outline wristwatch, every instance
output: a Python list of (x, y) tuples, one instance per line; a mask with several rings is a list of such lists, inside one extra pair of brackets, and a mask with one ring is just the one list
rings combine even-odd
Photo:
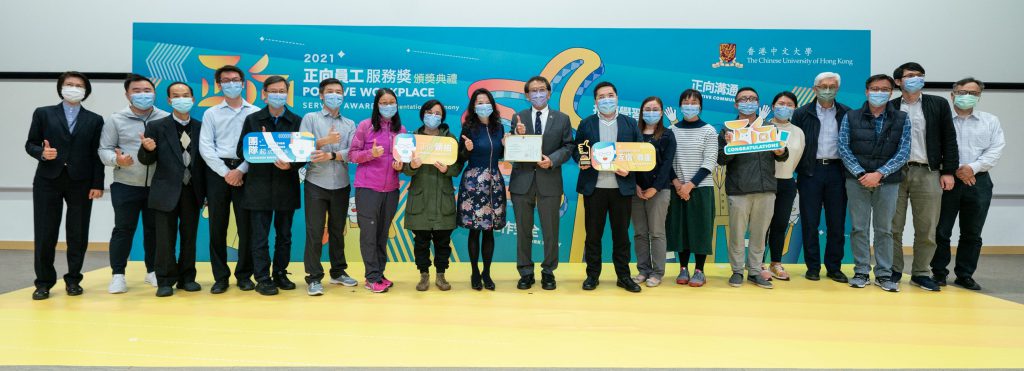
[(337, 153), (335, 152), (331, 152), (331, 161), (336, 160), (337, 156)]

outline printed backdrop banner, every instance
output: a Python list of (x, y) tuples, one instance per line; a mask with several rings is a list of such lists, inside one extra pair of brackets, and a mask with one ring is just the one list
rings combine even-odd
[[(764, 105), (779, 91), (793, 91), (802, 105), (812, 100), (813, 78), (823, 70), (841, 73), (844, 83), (837, 100), (856, 107), (863, 103), (861, 84), (870, 73), (870, 32), (861, 30), (647, 29), (495, 28), (141, 23), (133, 24), (133, 72), (151, 77), (157, 85), (157, 104), (168, 111), (165, 89), (173, 81), (184, 81), (193, 88), (197, 99), (195, 117), (224, 99), (213, 80), (213, 70), (230, 63), (246, 71), (244, 99), (263, 107), (262, 81), (273, 74), (285, 77), (291, 85), (287, 108), (300, 115), (321, 110), (317, 83), (332, 76), (346, 83), (342, 115), (358, 122), (369, 117), (375, 88), (388, 87), (395, 90), (403, 123), (409, 131), (420, 128), (419, 107), (428, 99), (439, 99), (447, 108), (447, 121), (457, 138), (470, 93), (479, 87), (493, 91), (507, 132), (514, 112), (530, 107), (522, 89), (525, 81), (538, 74), (552, 81), (551, 107), (569, 115), (574, 127), (584, 118), (595, 113), (592, 85), (603, 80), (615, 83), (619, 94), (620, 113), (638, 118), (641, 100), (649, 96), (661, 97), (667, 107), (678, 107), (680, 93), (689, 87), (703, 92), (703, 119), (720, 129), (725, 121), (735, 118), (734, 96), (739, 87), (750, 86), (757, 90)], [(571, 161), (563, 166), (566, 195), (560, 207), (560, 261), (582, 262), (584, 234), (582, 200), (575, 191), (578, 167)], [(535, 261), (542, 260), (540, 229), (519, 228), (509, 203), (508, 226), (496, 232), (496, 261), (515, 261), (516, 233), (532, 233)], [(390, 261), (413, 261), (411, 232), (402, 228), (408, 178), (403, 176), (399, 209), (387, 248)], [(724, 172), (714, 174), (717, 186), (715, 262), (725, 262), (727, 206), (722, 185)], [(792, 212), (785, 262), (802, 261), (799, 216)], [(360, 261), (354, 210), (350, 209), (345, 241), (348, 261)], [(303, 213), (298, 211), (293, 230), (292, 261), (301, 261), (305, 234)], [(466, 230), (459, 228), (453, 235), (455, 250), (453, 261), (467, 261)], [(205, 209), (199, 232), (198, 260), (208, 261), (208, 234)], [(605, 232), (603, 259), (610, 261), (610, 235)], [(229, 246), (237, 245), (233, 224), (229, 231)], [(511, 167), (504, 163), (502, 170), (507, 182)], [(132, 259), (142, 259), (142, 249), (134, 249)], [(136, 245), (141, 244), (141, 232), (136, 234)]]

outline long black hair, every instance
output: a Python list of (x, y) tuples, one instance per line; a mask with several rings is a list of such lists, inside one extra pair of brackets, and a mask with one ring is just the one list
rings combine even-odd
[(493, 110), (488, 119), (488, 129), (491, 133), (498, 132), (503, 130), (500, 114), (493, 95), (486, 88), (478, 88), (470, 96), (469, 104), (467, 106), (466, 116), (463, 125), (462, 132), (467, 134), (472, 132), (477, 128), (484, 125), (479, 118), (475, 111), (476, 102), (479, 95), (485, 95), (492, 106)]
[[(376, 91), (372, 109), (371, 122), (374, 131), (381, 131), (381, 122), (383, 119), (380, 113), (379, 102), (384, 95), (390, 95), (396, 99), (396, 106), (397, 104), (397, 95), (390, 88), (381, 88)], [(399, 114), (397, 111), (394, 116), (390, 120), (391, 124), (390, 131), (398, 133), (402, 126)]]

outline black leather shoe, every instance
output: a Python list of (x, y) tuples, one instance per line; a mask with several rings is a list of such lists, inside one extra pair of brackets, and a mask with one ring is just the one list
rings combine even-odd
[(535, 282), (534, 274), (529, 274), (521, 277), (517, 284), (517, 288), (521, 290), (525, 290), (530, 289)]
[(251, 279), (245, 278), (247, 279), (242, 280), (238, 280), (237, 285), (240, 290), (245, 291), (249, 291), (254, 290), (256, 285), (254, 283)]
[(49, 298), (49, 289), (45, 288), (36, 288), (32, 295), (32, 299), (35, 300), (44, 300)]
[(814, 281), (819, 281), (820, 277), (819, 272), (813, 272), (807, 271), (804, 276), (807, 280)]
[(165, 297), (172, 296), (174, 291), (172, 287), (170, 286), (159, 286), (157, 290), (155, 295), (158, 297)]
[(836, 282), (843, 283), (848, 283), (848, 279), (846, 275), (841, 271), (836, 271), (832, 272), (828, 272), (826, 276)]
[(954, 280), (954, 284), (970, 290), (980, 290), (983, 288), (971, 277), (959, 277)]
[(542, 289), (547, 290), (552, 290), (556, 289), (556, 283), (554, 275), (550, 274), (542, 274)]
[(182, 283), (177, 284), (176, 288), (181, 289), (190, 292), (194, 292), (202, 290), (201, 289), (201, 285), (193, 281), (192, 282)]
[(627, 291), (635, 293), (641, 292), (641, 287), (629, 277), (628, 277), (618, 279), (616, 285), (619, 287), (623, 288)]
[(68, 283), (70, 284), (66, 284), (66, 291), (68, 296), (77, 296), (82, 295), (84, 291), (83, 289), (79, 284), (75, 283)]
[(597, 277), (587, 277), (583, 282), (582, 286), (583, 290), (594, 290), (599, 285), (599, 281)]
[(947, 286), (947, 278), (948, 277), (944, 276), (933, 275), (932, 279), (940, 286)]
[(495, 285), (494, 281), (490, 278), (489, 272), (485, 272), (482, 274), (482, 278), (484, 289), (485, 289), (492, 291), (496, 290), (495, 289)]
[(211, 294), (222, 294), (226, 292), (229, 286), (227, 282), (215, 282), (211, 288), (211, 291), (210, 289)]
[(473, 273), (471, 276), (471, 285), (472, 289), (479, 291), (483, 289), (483, 285), (481, 281), (481, 277), (479, 273)]
[(283, 290), (293, 290), (297, 287), (294, 283), (287, 278), (287, 271), (276, 274), (273, 279), (274, 284), (279, 288)]
[(256, 286), (255, 290), (260, 294), (266, 296), (277, 295), (279, 291), (275, 284), (270, 281), (262, 281), (264, 282), (259, 282)]

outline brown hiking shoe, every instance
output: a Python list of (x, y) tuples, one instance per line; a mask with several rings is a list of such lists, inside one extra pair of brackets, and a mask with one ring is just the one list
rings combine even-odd
[(419, 291), (427, 291), (429, 288), (429, 274), (424, 272), (420, 274), (420, 280), (418, 284), (416, 286), (416, 290)]
[(436, 277), (436, 281), (435, 283), (438, 288), (443, 291), (447, 291), (451, 289), (451, 285), (449, 283), (445, 278), (444, 273), (437, 273)]

